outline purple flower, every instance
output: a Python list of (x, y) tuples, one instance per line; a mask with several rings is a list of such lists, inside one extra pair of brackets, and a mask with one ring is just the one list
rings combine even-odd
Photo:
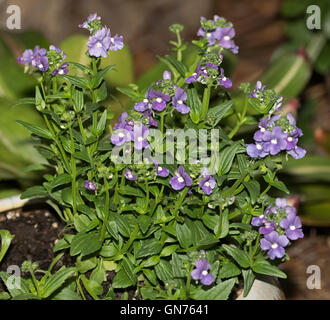
[(288, 154), (292, 156), (293, 158), (298, 159), (303, 158), (306, 154), (306, 150), (300, 147), (296, 146), (294, 148), (288, 151)]
[(233, 27), (222, 27), (224, 28), (217, 27), (215, 33), (220, 45), (221, 46), (226, 49), (231, 49), (235, 46), (233, 40), (232, 40), (235, 36), (235, 31)]
[(158, 164), (155, 160), (154, 165), (155, 163), (156, 172), (157, 176), (164, 177), (168, 177), (169, 173), (169, 170), (158, 165)]
[(265, 152), (263, 145), (259, 143), (255, 143), (257, 144), (247, 144), (246, 146), (248, 155), (253, 158), (261, 157), (262, 158), (266, 156), (269, 153)]
[(281, 220), (280, 225), (286, 232), (285, 234), (289, 240), (296, 240), (304, 237), (303, 231), (301, 230), (302, 226), (300, 218), (293, 214), (289, 215), (288, 216), (288, 217)]
[(34, 53), (32, 49), (28, 49), (23, 52), (22, 56), (17, 57), (17, 61), (21, 64), (25, 64), (23, 65), (30, 64), (30, 66), (34, 57)]
[(201, 73), (200, 61), (199, 61), (195, 71), (191, 76), (185, 79), (185, 82), (189, 84), (194, 82), (198, 81), (199, 78)]
[(85, 183), (85, 188), (90, 191), (94, 191), (96, 190), (96, 186), (95, 185), (92, 181), (88, 180), (86, 180)]
[(191, 270), (191, 275), (192, 279), (196, 280), (200, 280), (203, 285), (210, 285), (215, 281), (215, 277), (207, 271), (210, 269), (210, 265), (204, 258), (201, 260), (196, 260), (195, 264), (196, 268), (192, 271)]
[(124, 45), (123, 44), (123, 37), (116, 34), (113, 38), (112, 36), (111, 39), (109, 48), (112, 52), (113, 51), (121, 50), (122, 49)]
[(286, 247), (287, 246), (289, 242), (288, 238), (284, 235), (280, 235), (275, 231), (273, 231), (268, 234), (265, 235), (264, 238), (260, 240), (261, 249), (268, 252), (267, 253), (272, 261), (273, 260), (277, 257), (277, 258), (281, 258), (284, 256), (285, 252), (284, 247)]
[(178, 170), (176, 171), (175, 172), (175, 176), (170, 179), (170, 183), (173, 189), (176, 190), (180, 190), (184, 188), (186, 186), (191, 186), (192, 184), (192, 180), (189, 175), (185, 172), (185, 170), (183, 166), (179, 166)]
[(264, 224), (264, 226), (261, 226), (258, 231), (260, 232), (258, 233), (265, 234), (263, 235), (268, 234), (276, 229), (277, 225), (274, 221), (269, 221), (271, 222), (266, 221)]
[(285, 150), (286, 146), (286, 140), (288, 136), (288, 134), (283, 132), (281, 127), (277, 126), (275, 127), (274, 127), (272, 131), (266, 131), (263, 138), (265, 142), (264, 145), (264, 150), (265, 152), (269, 152), (271, 155), (275, 155), (279, 153), (280, 151)]
[(172, 99), (172, 103), (175, 109), (182, 114), (186, 114), (189, 113), (190, 109), (189, 107), (184, 104), (184, 102), (187, 98), (187, 94), (186, 93), (182, 88), (178, 87), (176, 90), (174, 97)]
[(111, 42), (111, 38), (110, 29), (106, 27), (105, 27), (95, 32), (97, 33), (93, 34), (95, 35), (90, 36), (89, 40), (87, 44), (89, 51), (89, 55), (92, 56), (98, 57), (102, 56), (103, 57), (107, 57), (107, 52), (109, 49)]
[(166, 69), (163, 73), (163, 80), (171, 80), (171, 72), (167, 70)]
[(201, 187), (205, 194), (210, 195), (215, 187), (216, 187), (216, 179), (210, 175), (205, 175), (203, 179), (199, 181), (199, 186)]
[(160, 112), (164, 110), (166, 107), (166, 103), (170, 101), (170, 96), (161, 92), (150, 89), (148, 95), (150, 98), (154, 98), (154, 100), (152, 102), (152, 109), (153, 109)]
[(259, 94), (259, 92), (264, 90), (266, 86), (264, 85), (262, 85), (261, 81), (257, 81), (254, 89), (250, 94), (249, 96), (250, 98), (255, 97), (253, 98), (258, 98)]
[(80, 28), (88, 29), (89, 27), (89, 23), (92, 21), (97, 20), (101, 20), (101, 17), (96, 14), (98, 13), (94, 13), (89, 15), (86, 21), (79, 25), (79, 29)]
[(58, 75), (56, 74), (63, 75), (64, 75), (68, 73), (69, 69), (67, 67), (70, 65), (66, 62), (62, 64), (59, 68), (54, 70), (52, 73), (53, 76)]
[(61, 54), (62, 58), (62, 60), (66, 59), (66, 56), (64, 52), (59, 47), (52, 45), (50, 45), (49, 50), (52, 51), (52, 50), (57, 52), (57, 53)]
[(120, 146), (128, 142), (132, 141), (132, 131), (124, 128), (119, 128), (118, 130), (117, 128), (111, 136), (110, 139), (113, 145)]
[(49, 64), (47, 56), (36, 56), (32, 61), (32, 65), (33, 65), (41, 71), (44, 72), (48, 70), (49, 66)]
[(267, 220), (266, 221), (266, 217), (263, 213), (262, 215), (255, 217), (253, 217), (251, 223), (252, 225), (257, 227), (263, 225)]
[(147, 110), (149, 108), (150, 102), (148, 98), (146, 98), (142, 101), (138, 102), (134, 105), (134, 109), (139, 112), (143, 112)]
[(132, 173), (132, 171), (128, 168), (127, 168), (124, 175), (125, 175), (126, 179), (128, 180), (135, 181), (136, 179), (136, 175)]
[(232, 81), (228, 78), (224, 76), (224, 70), (222, 67), (220, 70), (219, 84), (224, 87), (227, 88), (233, 87), (232, 86)]
[(137, 126), (138, 125), (134, 126), (134, 148), (138, 150), (142, 150), (144, 148), (148, 147), (149, 143), (146, 140), (149, 134), (149, 130), (145, 125)]

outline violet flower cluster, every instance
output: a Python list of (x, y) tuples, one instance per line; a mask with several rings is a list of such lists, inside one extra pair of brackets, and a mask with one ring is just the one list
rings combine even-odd
[(114, 51), (121, 50), (123, 47), (123, 37), (116, 34), (112, 37), (110, 29), (106, 26), (102, 26), (101, 17), (96, 14), (98, 13), (94, 13), (89, 15), (86, 21), (79, 25), (79, 27), (89, 30), (91, 35), (90, 34), (89, 40), (87, 44), (89, 53), (89, 55), (94, 57), (98, 57), (102, 56), (102, 57), (106, 58), (109, 50)]
[(168, 105), (172, 105), (175, 110), (182, 114), (186, 114), (190, 112), (190, 107), (186, 105), (187, 95), (184, 89), (181, 88), (174, 84), (171, 78), (172, 78), (171, 72), (165, 70), (163, 74), (163, 79), (156, 82), (155, 85), (150, 88), (146, 94), (143, 100), (135, 104), (134, 109), (144, 115), (144, 117), (148, 117), (151, 125), (157, 126), (152, 117), (151, 118), (152, 112), (161, 112), (165, 110)]
[(235, 30), (231, 22), (227, 22), (225, 18), (215, 15), (213, 20), (208, 20), (201, 16), (201, 26), (196, 35), (202, 37), (207, 40), (207, 45), (210, 46), (219, 45), (223, 48), (231, 51), (235, 54), (239, 53), (238, 52), (238, 46), (234, 43), (233, 39), (235, 36)]
[[(255, 158), (262, 158), (268, 155), (276, 155), (283, 151), (285, 151), (295, 159), (299, 159), (304, 157), (307, 151), (297, 145), (299, 138), (303, 135), (302, 130), (297, 127), (295, 117), (290, 113), (283, 115), (278, 113), (271, 115), (274, 111), (279, 111), (282, 101), (280, 97), (273, 107), (269, 115), (260, 120), (258, 127), (260, 128), (254, 134), (254, 139), (255, 143), (251, 144), (247, 144), (247, 152), (250, 157)], [(262, 86), (260, 81), (258, 81), (254, 90), (251, 92), (250, 97), (259, 98), (260, 93), (264, 88), (266, 86)]]
[(224, 75), (224, 69), (220, 66), (223, 60), (223, 56), (221, 54), (217, 55), (213, 54), (208, 54), (200, 61), (199, 61), (197, 66), (193, 74), (187, 78), (186, 78), (185, 82), (189, 84), (195, 82), (199, 82), (205, 84), (217, 86), (221, 86), (225, 88), (229, 88), (232, 87), (232, 82), (229, 78)]
[(59, 48), (53, 45), (50, 46), (48, 50), (41, 48), (37, 45), (34, 49), (28, 49), (23, 52), (22, 56), (17, 57), (17, 62), (24, 65), (28, 68), (36, 69), (40, 71), (45, 72), (50, 71), (53, 77), (54, 76), (58, 75), (56, 74), (63, 75), (69, 72), (68, 68), (69, 64), (62, 61), (66, 59), (66, 56), (63, 51)]
[(263, 237), (260, 241), (260, 245), (262, 250), (266, 251), (271, 260), (284, 257), (285, 253), (285, 247), (289, 244), (290, 240), (293, 241), (304, 237), (300, 218), (296, 214), (296, 208), (288, 205), (286, 199), (282, 198), (277, 198), (274, 206), (271, 205), (267, 207), (262, 215), (258, 217), (253, 217), (251, 223), (254, 227), (259, 227), (259, 233), (263, 235)]

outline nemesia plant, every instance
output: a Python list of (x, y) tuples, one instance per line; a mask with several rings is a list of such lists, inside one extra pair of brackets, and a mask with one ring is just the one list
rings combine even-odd
[[(302, 134), (292, 114), (284, 114), (281, 108), (284, 99), (258, 81), (253, 89), (248, 82), (239, 86), (241, 99), (236, 99), (226, 90), (233, 86), (222, 64), (228, 53), (238, 54), (233, 25), (224, 18), (215, 15), (212, 21), (201, 17), (201, 26), (193, 43), (198, 49), (194, 64), (186, 65), (181, 57), (188, 46), (181, 38), (182, 25), (174, 24), (170, 28), (178, 40), (171, 42), (175, 54), (160, 58), (168, 68), (160, 79), (146, 88), (133, 85), (118, 90), (130, 97), (132, 104), (113, 122), (113, 115), (106, 107), (108, 93), (104, 79), (105, 74), (113, 69), (112, 64), (100, 70), (101, 59), (107, 56), (109, 51), (123, 49), (123, 37), (112, 34), (109, 28), (103, 25), (100, 17), (95, 13), (79, 26), (91, 33), (85, 49), (90, 62), (86, 65), (68, 61), (61, 49), (52, 46), (47, 50), (37, 46), (32, 50), (26, 50), (17, 61), (25, 66), (25, 70), (37, 74), (39, 81), (34, 98), (23, 99), (22, 103), (32, 102), (44, 118), (45, 128), (18, 121), (31, 131), (41, 154), (47, 159), (50, 172), (44, 175), (44, 184), (27, 189), (21, 198), (45, 197), (70, 229), (55, 245), (54, 252), (58, 253), (51, 267), (66, 253), (73, 257), (75, 266), (69, 268), (65, 266), (52, 275), (49, 270), (41, 280), (36, 280), (34, 273), (38, 267), (27, 261), (23, 267), (31, 273), (34, 289), (21, 295), (50, 299), (69, 298), (115, 299), (115, 292), (127, 299), (130, 289), (136, 299), (222, 299), (233, 298), (243, 282), (244, 297), (248, 294), (255, 279), (260, 274), (283, 278), (287, 276), (276, 266), (289, 258), (285, 251), (291, 242), (303, 237), (302, 226), (295, 209), (283, 198), (273, 198), (269, 193), (272, 188), (288, 193), (286, 186), (276, 176), (287, 156), (299, 159), (307, 152), (297, 145)], [(259, 124), (252, 138), (246, 134), (242, 137), (241, 126)], [(107, 292), (103, 287), (108, 281), (106, 271), (112, 271), (114, 275)], [(235, 125), (229, 125), (225, 120), (230, 116), (235, 117)]]

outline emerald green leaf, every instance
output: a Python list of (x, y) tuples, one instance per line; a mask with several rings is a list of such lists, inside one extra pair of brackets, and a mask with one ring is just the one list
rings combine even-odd
[(229, 245), (223, 244), (222, 247), (230, 256), (234, 258), (234, 259), (240, 266), (244, 268), (248, 268), (250, 266), (250, 262), (248, 254), (244, 251), (238, 248), (231, 245)]
[(171, 69), (172, 72), (177, 75), (179, 74), (180, 75), (184, 78), (187, 71), (187, 70), (186, 66), (181, 62), (177, 60), (174, 56), (168, 55), (163, 58), (163, 57), (158, 56), (158, 59)]
[(260, 185), (258, 181), (253, 180), (248, 182), (243, 182), (244, 185), (247, 189), (250, 195), (251, 203), (252, 204), (254, 204), (257, 200), (260, 194)]
[(117, 88), (118, 91), (129, 97), (134, 101), (139, 101), (144, 99), (144, 96), (138, 92), (130, 88)]
[(191, 88), (186, 90), (187, 96), (187, 106), (191, 107), (190, 108), (190, 117), (192, 121), (196, 124), (198, 124), (200, 120), (201, 113), (202, 107), (202, 103), (197, 92), (196, 88)]
[(167, 261), (163, 259), (161, 259), (159, 263), (159, 264), (156, 265), (155, 270), (157, 276), (161, 281), (166, 282), (172, 279), (173, 279), (173, 275), (172, 268), (171, 264)]
[(73, 182), (72, 181), (72, 177), (69, 175), (65, 173), (58, 175), (55, 179), (50, 182), (50, 188), (53, 189), (59, 186)]
[(124, 257), (121, 264), (121, 268), (114, 278), (113, 281), (112, 286), (115, 288), (125, 288), (136, 284), (137, 278), (136, 272), (135, 274), (134, 271), (134, 266), (130, 260)]
[(114, 65), (108, 65), (107, 67), (102, 70), (98, 72), (92, 80), (92, 88), (97, 88), (101, 83), (103, 79), (107, 73), (109, 71), (114, 68)]
[(103, 82), (101, 86), (94, 91), (95, 93), (96, 99), (96, 103), (100, 102), (106, 99), (108, 94), (107, 89), (107, 87), (106, 82)]
[(52, 139), (52, 135), (51, 134), (48, 130), (35, 125), (30, 124), (20, 120), (17, 120), (16, 122), (21, 125), (23, 126), (31, 132), (36, 135), (46, 139)]
[(106, 274), (105, 270), (103, 266), (103, 263), (98, 263), (96, 268), (95, 268), (91, 274), (90, 279), (100, 284), (102, 284), (105, 280), (106, 282)]
[(106, 126), (107, 116), (107, 110), (103, 110), (105, 111), (103, 112), (101, 117), (98, 122), (97, 127), (97, 131), (100, 136), (103, 132)]
[(42, 297), (45, 298), (49, 297), (51, 294), (61, 287), (66, 280), (76, 272), (76, 268), (72, 267), (69, 268), (63, 267), (53, 275), (48, 278), (45, 283), (44, 287), (42, 291)]
[(82, 280), (83, 284), (87, 291), (93, 298), (94, 300), (98, 300), (99, 299), (98, 296), (103, 294), (103, 287), (97, 282), (91, 279), (88, 279), (85, 275), (81, 275), (80, 279)]
[(239, 153), (244, 152), (240, 143), (238, 142), (230, 146), (225, 148), (224, 149), (220, 151), (219, 162), (219, 168), (218, 175), (224, 175), (228, 173), (229, 172), (236, 154)]
[(23, 199), (27, 199), (40, 197), (46, 197), (48, 194), (47, 190), (42, 186), (34, 186), (29, 188), (22, 193), (20, 198), (23, 200)]
[(235, 279), (230, 279), (220, 283), (211, 289), (207, 290), (200, 289), (195, 291), (191, 297), (195, 300), (226, 300), (231, 292), (233, 288), (235, 283)]
[(269, 262), (261, 258), (260, 258), (256, 260), (255, 260), (252, 266), (252, 270), (257, 273), (262, 274), (273, 276), (281, 278), (287, 278), (286, 274), (279, 269), (278, 267), (273, 265)]
[(26, 105), (30, 104), (35, 105), (35, 100), (36, 102), (35, 98), (20, 98), (22, 99), (18, 99), (12, 106), (13, 107), (21, 105)]
[(288, 194), (290, 193), (286, 186), (283, 182), (276, 179), (277, 180), (273, 180), (267, 175), (263, 175), (264, 179), (267, 183), (273, 187), (274, 187)]
[(68, 81), (73, 85), (83, 89), (89, 89), (89, 84), (87, 79), (82, 78), (74, 76), (66, 75), (61, 75), (62, 78)]
[(207, 114), (206, 122), (214, 126), (215, 127), (221, 120), (226, 114), (233, 104), (233, 101), (231, 100), (229, 101), (227, 101), (210, 109), (209, 110)]
[(141, 246), (139, 250), (137, 251), (136, 256), (137, 259), (151, 255), (155, 255), (159, 253), (162, 249), (162, 246), (159, 240), (155, 239), (149, 239), (141, 241)]
[(73, 256), (77, 255), (77, 254), (81, 253), (82, 256), (85, 256), (95, 252), (101, 248), (102, 244), (99, 238), (99, 234), (95, 232), (91, 232), (93, 233), (79, 233), (75, 235), (72, 241), (70, 249), (70, 255)]
[(84, 106), (84, 95), (82, 90), (79, 90), (75, 88), (73, 88), (72, 98), (74, 111), (77, 113), (81, 112), (83, 110)]
[(243, 296), (246, 297), (250, 291), (251, 288), (254, 282), (255, 278), (255, 276), (252, 270), (251, 269), (245, 270), (243, 269), (242, 271), (244, 283), (244, 287)]
[(178, 277), (178, 278), (182, 277), (186, 277), (187, 276), (187, 272), (184, 268), (183, 262), (182, 261), (179, 255), (175, 253), (173, 253), (171, 262), (172, 268), (173, 277)]
[(13, 234), (12, 236), (8, 230), (0, 230), (1, 245), (0, 252), (0, 262), (1, 262), (10, 246), (11, 242), (14, 237)]
[(239, 275), (240, 273), (241, 275), (241, 269), (238, 267), (233, 262), (229, 262), (225, 264), (221, 267), (219, 273), (219, 277), (220, 279), (227, 278), (231, 278)]
[(185, 224), (179, 224), (179, 222), (176, 226), (176, 231), (177, 237), (181, 247), (185, 249), (189, 248), (191, 246), (192, 242), (192, 236), (191, 231), (187, 225)]
[(52, 300), (81, 300), (81, 297), (74, 291), (68, 287), (65, 287), (60, 290), (59, 291), (59, 292), (52, 296)]
[(145, 197), (145, 195), (141, 189), (132, 187), (128, 185), (124, 186), (119, 189), (119, 193), (126, 196), (127, 195), (139, 197)]

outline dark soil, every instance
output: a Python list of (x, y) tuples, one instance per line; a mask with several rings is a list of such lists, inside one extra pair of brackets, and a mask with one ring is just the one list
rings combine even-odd
[[(13, 265), (21, 266), (22, 262), (26, 260), (31, 260), (39, 263), (39, 269), (48, 269), (51, 262), (54, 257), (53, 249), (56, 239), (62, 237), (65, 226), (50, 209), (46, 208), (38, 209), (26, 207), (22, 210), (18, 210), (0, 214), (0, 229), (8, 229), (15, 237), (10, 248), (0, 266), (0, 271), (6, 271), (8, 266)], [(291, 300), (302, 299), (312, 300), (319, 299), (330, 299), (330, 276), (327, 274), (330, 269), (330, 230), (326, 229), (305, 228), (305, 238), (295, 242), (288, 250), (291, 259), (280, 267), (288, 275), (288, 279), (281, 281), (286, 297)], [(320, 267), (321, 273), (321, 289), (308, 289), (306, 283), (307, 279), (311, 274), (306, 273), (308, 265), (316, 265)], [(55, 270), (59, 268), (64, 264), (68, 266), (74, 264), (73, 259), (68, 255), (64, 255), (56, 266)], [(114, 276), (114, 272), (107, 272), (107, 280), (104, 284), (104, 293), (108, 292), (112, 280)], [(134, 295), (134, 289), (129, 291), (128, 299), (132, 299)], [(119, 292), (116, 295), (116, 299), (120, 299), (123, 293)], [(5, 289), (0, 282), (0, 291)], [(89, 295), (86, 292), (86, 298), (90, 299)]]
[[(6, 271), (8, 266), (15, 265), (21, 267), (22, 263), (27, 260), (38, 263), (41, 270), (47, 270), (52, 260), (56, 255), (53, 250), (56, 240), (62, 238), (64, 233), (71, 232), (65, 229), (65, 225), (50, 208), (46, 207), (39, 209), (31, 207), (26, 208), (4, 213), (0, 213), (0, 229), (7, 229), (14, 237), (10, 247), (0, 265), (0, 271)], [(70, 266), (74, 266), (74, 259), (69, 254), (65, 254), (57, 263), (53, 270), (56, 271), (63, 265)], [(108, 292), (113, 278), (114, 278), (115, 272), (107, 272), (107, 281), (103, 282), (104, 295)], [(128, 298), (132, 299), (134, 295), (134, 290), (128, 290)], [(123, 293), (119, 290), (115, 295), (115, 299), (120, 299)], [(0, 280), (0, 292), (6, 290)], [(87, 299), (92, 299), (86, 291), (83, 291)], [(90, 272), (85, 274), (89, 278)]]

